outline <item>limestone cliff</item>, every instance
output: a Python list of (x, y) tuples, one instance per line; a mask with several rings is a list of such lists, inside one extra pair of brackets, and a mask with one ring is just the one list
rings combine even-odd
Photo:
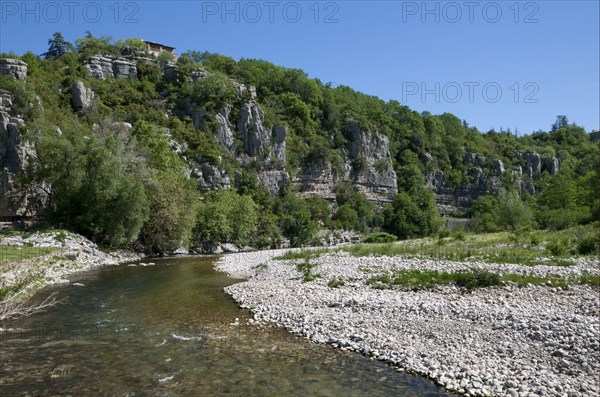
[(497, 159), (488, 159), (484, 156), (467, 150), (463, 160), (466, 167), (460, 183), (456, 185), (450, 182), (445, 174), (434, 166), (426, 167), (427, 170), (425, 174), (427, 186), (433, 190), (441, 214), (450, 215), (462, 212), (468, 209), (479, 196), (497, 193), (501, 186), (501, 180), (505, 173), (511, 173), (516, 179), (521, 191), (526, 191), (532, 195), (536, 194), (533, 180), (540, 178), (544, 172), (553, 175), (558, 174), (560, 163), (556, 157), (548, 157), (542, 158), (538, 153), (517, 151), (516, 156), (522, 163), (507, 171), (502, 161)]
[(36, 155), (35, 149), (31, 143), (23, 140), (19, 128), (24, 121), (11, 113), (12, 97), (7, 91), (0, 91), (0, 217), (31, 216), (37, 215), (45, 207), (47, 196), (46, 191), (40, 187), (32, 185), (28, 186), (20, 186), (17, 181), (17, 177), (21, 174), (28, 164)]

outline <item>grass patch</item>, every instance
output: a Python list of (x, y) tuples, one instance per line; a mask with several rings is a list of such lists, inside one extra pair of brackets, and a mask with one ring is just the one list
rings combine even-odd
[(0, 264), (3, 263), (10, 262), (8, 261), (22, 260), (46, 255), (55, 251), (57, 248), (46, 247), (18, 246), (14, 246), (0, 245)]
[(509, 263), (530, 266), (542, 265), (555, 266), (572, 266), (576, 264), (571, 258), (576, 256), (593, 254), (596, 240), (588, 235), (594, 230), (594, 225), (580, 226), (572, 229), (555, 232), (547, 232), (539, 231), (523, 236), (516, 236), (508, 233), (472, 234), (453, 236), (402, 241), (397, 243), (379, 244), (360, 244), (349, 247), (345, 247), (337, 250), (347, 252), (354, 256), (401, 256), (411, 258), (419, 258), (462, 262), (469, 261), (476, 261), (486, 263)]
[(403, 270), (379, 275), (366, 280), (366, 284), (376, 288), (392, 288), (396, 286), (412, 289), (432, 288), (439, 285), (447, 285), (452, 283), (469, 290), (494, 286), (501, 285), (502, 281), (499, 275), (486, 271), (479, 270), (454, 272), (452, 273), (429, 270), (424, 271), (416, 270)]
[(600, 287), (600, 276), (596, 275), (586, 274), (581, 276), (580, 276), (578, 281), (580, 284), (589, 285), (597, 287)]
[(335, 277), (329, 281), (327, 285), (330, 287), (335, 288), (345, 285), (345, 282), (343, 278), (341, 277)]
[(376, 289), (389, 289), (397, 286), (410, 289), (416, 289), (433, 288), (437, 286), (453, 284), (468, 290), (513, 284), (520, 286), (535, 285), (548, 285), (554, 287), (566, 288), (573, 284), (580, 284), (600, 287), (600, 276), (587, 274), (571, 280), (557, 276), (538, 277), (531, 275), (505, 274), (501, 275), (483, 270), (473, 270), (453, 272), (452, 273), (429, 270), (422, 271), (418, 270), (396, 270), (369, 278), (365, 283)]
[(292, 252), (288, 252), (283, 255), (272, 258), (278, 260), (308, 260), (316, 258), (326, 253), (334, 252), (334, 250), (326, 249), (305, 249), (300, 251)]
[(317, 267), (317, 264), (312, 263), (308, 260), (303, 261), (305, 262), (301, 262), (296, 264), (296, 268), (303, 276), (303, 282), (309, 282), (321, 277), (321, 275), (319, 274), (313, 273), (313, 269)]

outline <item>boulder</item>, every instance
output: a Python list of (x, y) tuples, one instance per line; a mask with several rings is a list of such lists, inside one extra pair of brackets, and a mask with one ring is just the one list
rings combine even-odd
[(196, 81), (197, 79), (202, 78), (208, 77), (209, 74), (208, 73), (206, 70), (199, 68), (192, 71), (191, 76), (192, 81)]
[(253, 86), (247, 86), (243, 84), (237, 82), (231, 79), (233, 85), (236, 90), (236, 100), (240, 101), (241, 100), (247, 100), (254, 101), (257, 97), (256, 92), (256, 88)]

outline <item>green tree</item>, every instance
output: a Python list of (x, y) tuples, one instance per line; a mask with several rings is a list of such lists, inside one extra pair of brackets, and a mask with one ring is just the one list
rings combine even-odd
[(117, 156), (116, 145), (103, 145), (95, 134), (74, 122), (62, 125), (62, 135), (57, 135), (54, 128), (43, 128), (37, 139), (38, 164), (32, 168), (33, 179), (50, 186), (50, 219), (59, 224), (79, 232), (99, 242), (114, 246), (124, 246), (136, 239), (141, 228), (148, 216), (148, 202), (143, 182), (131, 173), (129, 166), (122, 157)]
[(198, 79), (193, 83), (192, 88), (191, 98), (198, 106), (202, 106), (215, 113), (219, 111), (227, 104), (231, 103), (235, 100), (236, 92), (232, 84), (226, 76), (218, 73), (213, 73), (206, 78)]
[(230, 242), (240, 246), (245, 246), (252, 243), (258, 231), (259, 206), (247, 195), (240, 195), (232, 190), (220, 190), (210, 192), (205, 196), (204, 201), (199, 207), (195, 231), (195, 244), (206, 250), (210, 250), (218, 244)]
[(171, 252), (181, 247), (187, 247), (192, 235), (192, 230), (195, 224), (197, 212), (198, 194), (194, 183), (179, 172), (173, 171), (159, 171), (155, 179), (149, 181), (146, 187), (148, 192), (150, 215), (148, 221), (143, 225), (139, 239), (145, 250), (150, 253), (159, 254)]
[(285, 236), (289, 238), (291, 246), (298, 247), (309, 243), (317, 229), (317, 224), (315, 220), (311, 218), (310, 210), (306, 202), (300, 198), (295, 194), (291, 192), (287, 192), (281, 200), (279, 211), (278, 213), (280, 226)]
[(49, 39), (48, 42), (49, 47), (46, 53), (42, 54), (46, 59), (52, 60), (56, 60), (60, 58), (64, 53), (70, 52), (74, 50), (73, 44), (65, 40), (63, 36), (60, 32), (56, 32), (53, 34), (53, 38)]
[(501, 229), (517, 233), (527, 229), (531, 227), (533, 219), (532, 212), (528, 205), (522, 200), (517, 191), (513, 190), (506, 190), (502, 188), (498, 191), (497, 198), (497, 210), (496, 217), (498, 225)]
[(384, 219), (383, 224), (384, 230), (395, 235), (401, 239), (420, 237), (427, 236), (437, 231), (441, 223), (438, 215), (433, 193), (428, 189), (424, 187), (411, 189), (411, 194), (405, 192), (401, 192), (395, 196), (391, 204), (386, 204), (383, 209), (383, 213)]
[(486, 195), (478, 198), (472, 205), (470, 210), (472, 215), (471, 219), (475, 229), (478, 232), (495, 232), (499, 230), (497, 217), (498, 211), (498, 201), (494, 196)]

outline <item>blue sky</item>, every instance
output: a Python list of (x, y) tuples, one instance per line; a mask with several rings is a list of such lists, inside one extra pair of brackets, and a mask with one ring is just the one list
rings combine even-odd
[(386, 100), (395, 99), (418, 111), (429, 111), (435, 114), (451, 112), (483, 131), (503, 128), (518, 129), (520, 134), (549, 129), (557, 114), (563, 114), (589, 131), (599, 128), (599, 1), (439, 1), (227, 1), (60, 1), (28, 2), (0, 0), (0, 51), (21, 54), (29, 50), (39, 54), (47, 50), (47, 39), (60, 30), (70, 42), (90, 31), (96, 36), (109, 35), (114, 38), (137, 37), (176, 46), (179, 53), (191, 49), (221, 53), (237, 59), (244, 57), (265, 59), (281, 66), (299, 68), (321, 81), (342, 84)]

